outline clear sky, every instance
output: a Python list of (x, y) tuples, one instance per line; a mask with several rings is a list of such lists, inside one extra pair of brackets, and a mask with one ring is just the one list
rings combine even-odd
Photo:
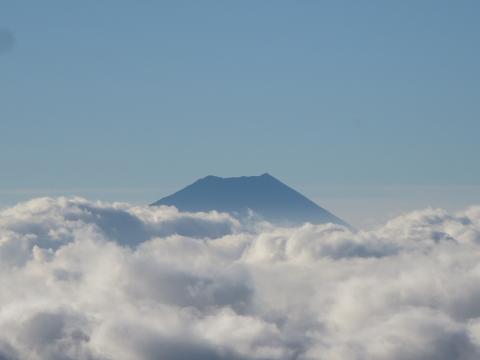
[(205, 175), (231, 176), (271, 173), (355, 225), (371, 223), (387, 214), (427, 205), (455, 208), (480, 202), (479, 134), (480, 130), (480, 1), (201, 1), (34, 1), (0, 0), (0, 206), (39, 195), (78, 194), (95, 198), (149, 203)]

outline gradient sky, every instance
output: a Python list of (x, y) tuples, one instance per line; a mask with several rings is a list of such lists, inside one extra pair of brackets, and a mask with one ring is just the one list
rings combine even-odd
[(429, 205), (456, 208), (480, 202), (479, 134), (480, 130), (480, 1), (139, 1), (0, 1), (0, 206), (40, 195), (77, 194), (99, 199), (151, 202), (205, 175), (233, 176), (271, 173), (353, 224), (366, 226), (400, 211)]

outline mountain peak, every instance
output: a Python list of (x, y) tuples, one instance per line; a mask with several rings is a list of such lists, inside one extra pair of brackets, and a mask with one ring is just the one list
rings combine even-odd
[(298, 192), (288, 186), (268, 173), (257, 176), (230, 177), (224, 178), (212, 175), (207, 176), (196, 181), (192, 184), (173, 194), (157, 201), (151, 206), (167, 205), (174, 206), (180, 210), (193, 212), (215, 210), (229, 213), (235, 216), (245, 216), (250, 210), (267, 220), (273, 223), (288, 225), (296, 225), (308, 222), (317, 224), (330, 222), (347, 226), (349, 225)]

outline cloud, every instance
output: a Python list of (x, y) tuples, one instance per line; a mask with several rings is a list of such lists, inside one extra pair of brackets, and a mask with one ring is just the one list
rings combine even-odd
[(79, 198), (39, 198), (0, 211), (0, 359), (82, 359), (94, 360), (121, 359), (299, 359), (342, 360), (479, 359), (480, 352), (480, 207), (473, 207), (455, 215), (440, 209), (426, 209), (402, 215), (371, 231), (352, 232), (340, 226), (331, 224), (284, 228), (252, 220), (248, 225), (222, 213), (182, 213), (171, 207), (147, 207), (118, 203), (93, 202)]

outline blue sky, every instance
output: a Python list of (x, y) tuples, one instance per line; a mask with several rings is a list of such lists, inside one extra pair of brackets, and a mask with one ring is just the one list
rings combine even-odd
[(39, 195), (77, 194), (98, 198), (143, 202), (153, 201), (205, 175), (233, 176), (271, 173), (352, 222), (366, 224), (385, 214), (421, 206), (459, 207), (480, 202), (479, 132), (480, 128), (480, 46), (479, 1), (210, 1), (22, 1), (3, 0), (0, 5), (0, 34), (12, 33), (16, 43), (0, 52), (0, 205)]

